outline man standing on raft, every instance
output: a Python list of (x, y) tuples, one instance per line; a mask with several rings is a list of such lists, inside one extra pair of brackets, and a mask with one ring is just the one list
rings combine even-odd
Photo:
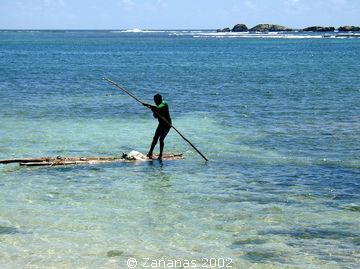
[(168, 133), (171, 128), (171, 118), (170, 116), (168, 104), (163, 100), (162, 101), (162, 97), (159, 93), (154, 96), (154, 101), (156, 105), (156, 106), (151, 105), (146, 103), (141, 103), (145, 106), (149, 108), (153, 111), (153, 116), (158, 119), (159, 123), (154, 135), (152, 143), (149, 151), (147, 155), (148, 159), (152, 159), (153, 151), (159, 139), (160, 143), (160, 151), (158, 159), (161, 161), (164, 147), (164, 140)]

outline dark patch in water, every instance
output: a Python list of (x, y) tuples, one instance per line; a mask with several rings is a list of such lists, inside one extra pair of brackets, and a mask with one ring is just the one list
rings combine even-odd
[(290, 230), (278, 230), (265, 232), (261, 233), (264, 235), (268, 234), (279, 235), (286, 235), (300, 239), (335, 239), (350, 238), (359, 237), (360, 235), (356, 233), (342, 230), (335, 230), (311, 228), (305, 228), (307, 229), (288, 231)]
[(107, 252), (107, 257), (115, 257), (123, 255), (124, 252), (123, 251), (115, 250), (111, 250)]
[(341, 208), (347, 210), (356, 212), (360, 212), (360, 205), (344, 205), (342, 206), (341, 207)]
[(352, 243), (357, 246), (360, 246), (360, 237), (356, 237), (352, 239)]
[(242, 257), (252, 262), (266, 263), (271, 262), (277, 262), (281, 263), (285, 262), (284, 258), (285, 254), (281, 252), (268, 250), (259, 251), (253, 251), (245, 252), (247, 253), (243, 256)]
[(239, 239), (234, 241), (230, 247), (232, 248), (236, 248), (242, 246), (251, 244), (253, 245), (257, 245), (264, 244), (268, 241), (267, 240), (258, 238), (249, 238), (245, 239)]
[(20, 233), (20, 232), (17, 228), (4, 226), (0, 226), (0, 235), (9, 234), (13, 234)]
[(333, 199), (336, 201), (356, 201), (357, 197), (357, 194), (345, 193), (347, 194), (339, 194), (335, 195)]

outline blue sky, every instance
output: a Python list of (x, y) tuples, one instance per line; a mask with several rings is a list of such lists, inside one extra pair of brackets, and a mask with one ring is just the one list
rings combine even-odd
[(250, 27), (260, 23), (268, 23), (279, 24), (294, 28), (301, 28), (314, 25), (334, 26), (347, 25), (360, 25), (360, 0), (0, 0), (0, 29), (131, 29), (135, 28), (148, 29), (209, 29), (231, 27), (238, 23), (243, 23)]

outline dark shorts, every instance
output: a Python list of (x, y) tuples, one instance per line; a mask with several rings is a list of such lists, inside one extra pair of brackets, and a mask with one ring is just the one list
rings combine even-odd
[(161, 139), (165, 139), (165, 138), (170, 130), (171, 128), (172, 127), (161, 125), (159, 124), (155, 132), (154, 139), (156, 139), (156, 140), (160, 138)]

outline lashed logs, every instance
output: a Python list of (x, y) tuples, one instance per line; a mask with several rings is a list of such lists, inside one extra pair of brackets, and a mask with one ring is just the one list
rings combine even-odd
[[(147, 158), (145, 159), (138, 159), (129, 157), (126, 155), (120, 156), (122, 157), (108, 156), (84, 157), (65, 157), (59, 156), (55, 157), (33, 158), (22, 158), (14, 159), (0, 160), (0, 164), (18, 163), (22, 166), (52, 166), (65, 165), (88, 164), (95, 164), (117, 162), (130, 162), (153, 161)], [(181, 153), (172, 153), (163, 155), (163, 160), (179, 160), (184, 159)], [(158, 155), (154, 155), (153, 158), (157, 159)]]

